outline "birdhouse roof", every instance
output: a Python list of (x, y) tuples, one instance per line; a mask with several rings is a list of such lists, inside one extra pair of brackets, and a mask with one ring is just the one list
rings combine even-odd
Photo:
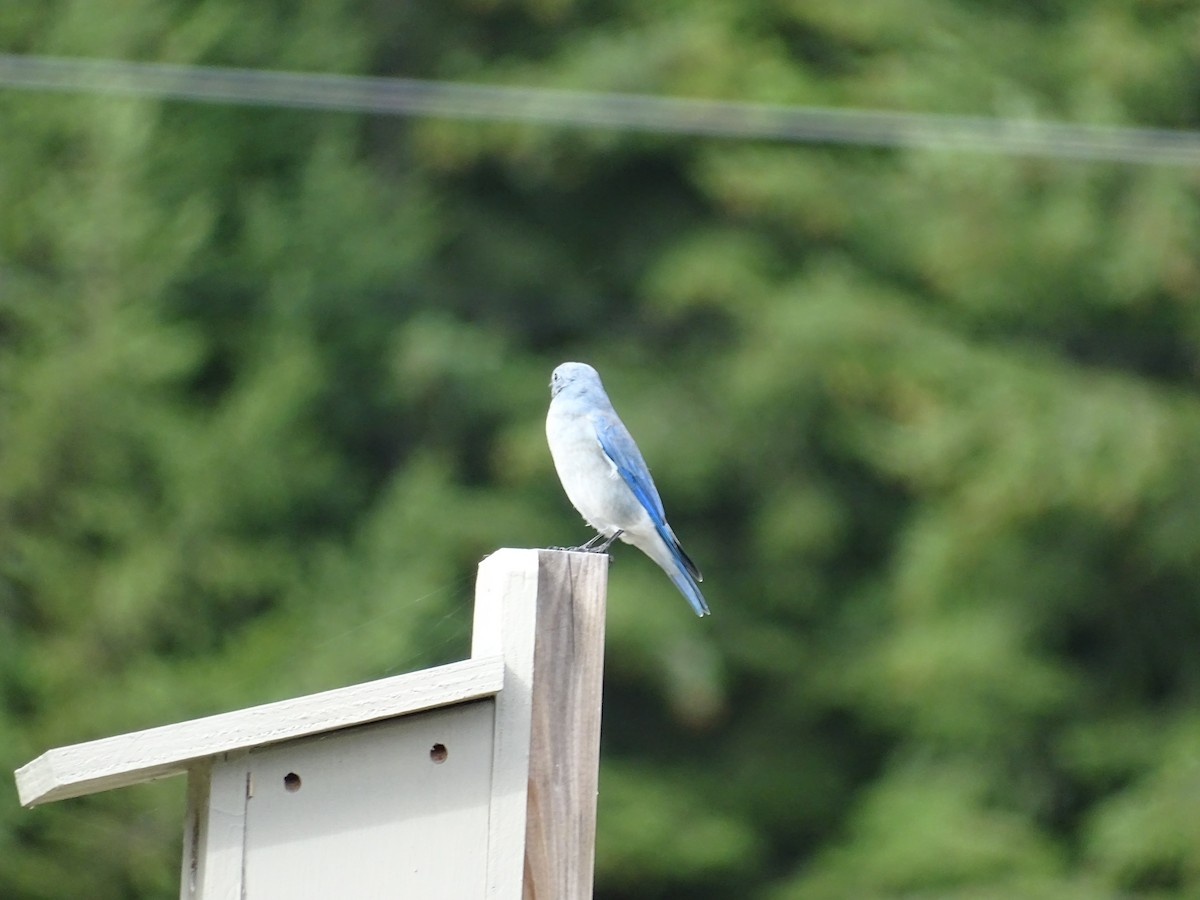
[(15, 772), (21, 804), (28, 806), (92, 793), (181, 773), (207, 757), (255, 748), (495, 695), (502, 688), (505, 668), (503, 656), (497, 655), (472, 659), (361, 684), (50, 750)]

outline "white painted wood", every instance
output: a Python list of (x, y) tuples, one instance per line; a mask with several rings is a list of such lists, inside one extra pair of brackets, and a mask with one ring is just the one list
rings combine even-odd
[(505, 664), (504, 688), (496, 697), (491, 808), (485, 894), (486, 900), (521, 900), (525, 847), (526, 801), (529, 767), (534, 634), (537, 608), (538, 554), (536, 550), (501, 549), (484, 560), (479, 567), (476, 588), (472, 651), (473, 656), (503, 653)]
[(206, 846), (204, 839), (207, 823), (208, 802), (211, 780), (212, 761), (204, 761), (188, 771), (183, 848), (181, 863), (180, 900), (194, 900), (198, 895), (199, 874), (202, 868)]
[(192, 881), (192, 893), (183, 895), (189, 900), (241, 900), (245, 897), (243, 876), (246, 823), (246, 798), (247, 792), (246, 753), (241, 751), (213, 762), (207, 781), (208, 791), (207, 801), (197, 822), (197, 864)]
[(495, 654), (380, 680), (175, 724), (50, 750), (15, 772), (21, 804), (28, 806), (134, 784), (184, 772), (207, 757), (357, 725), (494, 695), (504, 684), (504, 660)]
[(414, 898), (425, 900), (463, 900), (483, 897), (491, 784), (494, 700), (482, 700), (250, 752), (247, 767), (252, 791), (246, 805), (245, 896), (251, 900), (304, 900)]

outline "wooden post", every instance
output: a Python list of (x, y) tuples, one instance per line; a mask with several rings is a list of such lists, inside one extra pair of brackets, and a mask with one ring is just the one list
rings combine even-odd
[(494, 777), (512, 776), (508, 784), (494, 784), (489, 869), (489, 891), (503, 884), (521, 883), (523, 900), (589, 900), (592, 896), (602, 685), (607, 555), (576, 552), (501, 550), (482, 563), (477, 588), (473, 656), (485, 656), (503, 649), (506, 662), (505, 687), (497, 696)]

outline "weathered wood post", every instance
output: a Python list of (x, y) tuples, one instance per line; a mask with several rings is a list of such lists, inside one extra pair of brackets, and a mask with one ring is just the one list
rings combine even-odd
[[(508, 551), (499, 551), (480, 565), (472, 657), (495, 652), (494, 640), (517, 651), (505, 657), (520, 663), (505, 674), (526, 688), (501, 695), (497, 701), (496, 772), (510, 773), (514, 779), (526, 768), (526, 783), (506, 785), (496, 791), (507, 799), (503, 806), (493, 808), (506, 834), (523, 833), (523, 852), (495, 859), (497, 879), (511, 879), (518, 864), (524, 868), (524, 897), (528, 900), (590, 900), (592, 893), (603, 661), (607, 555), (541, 550), (536, 558), (513, 559)], [(495, 590), (504, 596), (531, 597), (533, 602), (496, 603), (482, 594)], [(527, 766), (501, 764), (502, 755), (527, 755)], [(506, 617), (498, 626), (483, 619), (498, 610)]]
[(592, 893), (607, 556), (566, 551), (501, 550), (481, 563), (477, 584), (472, 656), (462, 662), (303, 697), (48, 751), (16, 772), (21, 803), (30, 806), (186, 772), (189, 780), (181, 886), (182, 900), (419, 896), (449, 900), (590, 900)]

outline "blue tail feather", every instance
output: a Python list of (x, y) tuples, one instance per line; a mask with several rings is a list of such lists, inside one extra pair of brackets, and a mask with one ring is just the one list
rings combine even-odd
[(698, 616), (710, 615), (710, 611), (697, 584), (702, 578), (698, 569), (686, 554), (666, 523), (662, 521), (655, 521), (656, 530), (668, 549), (675, 564), (675, 571), (667, 573), (672, 581), (688, 601)]
[(699, 616), (704, 616), (711, 613), (698, 586), (687, 571), (681, 567), (676, 572), (668, 573), (672, 581), (688, 601), (695, 613)]

